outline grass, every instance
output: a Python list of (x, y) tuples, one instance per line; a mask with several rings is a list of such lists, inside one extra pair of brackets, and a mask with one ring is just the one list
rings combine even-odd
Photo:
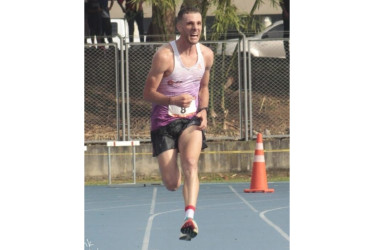
[[(199, 176), (200, 183), (224, 183), (231, 182), (233, 183), (238, 182), (251, 182), (251, 175), (247, 173), (200, 173)], [(274, 170), (270, 169), (267, 172), (267, 182), (273, 182), (290, 181), (289, 173), (289, 169), (278, 169)], [(160, 176), (154, 176), (146, 177), (138, 176), (136, 182), (138, 184), (161, 184), (162, 182)], [(108, 185), (108, 179), (103, 177), (101, 178), (90, 178), (85, 180), (85, 186), (89, 186)], [(112, 178), (112, 184), (132, 183), (132, 179), (126, 179)]]

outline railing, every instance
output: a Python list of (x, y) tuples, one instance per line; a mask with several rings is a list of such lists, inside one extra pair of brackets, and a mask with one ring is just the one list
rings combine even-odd
[[(244, 38), (221, 41), (207, 41), (201, 42), (212, 49), (215, 55), (215, 59), (211, 74), (209, 86), (210, 94), (207, 135), (207, 140), (248, 140), (254, 138), (257, 132), (263, 133), (264, 137), (289, 137), (289, 63), (288, 40), (269, 40), (253, 41), (248, 38)], [(85, 45), (85, 143), (105, 142), (111, 140), (129, 140), (150, 141), (150, 120), (151, 104), (143, 100), (143, 90), (145, 81), (152, 62), (152, 58), (157, 49), (166, 43), (129, 43), (120, 37), (120, 43)]]

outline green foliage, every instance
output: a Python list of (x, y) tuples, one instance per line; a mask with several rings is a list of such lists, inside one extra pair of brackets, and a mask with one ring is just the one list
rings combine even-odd
[[(234, 26), (237, 31), (239, 31), (243, 26), (239, 17), (237, 14), (237, 9), (235, 5), (227, 4), (228, 3), (218, 4), (216, 12), (215, 10), (215, 16), (215, 20), (213, 25), (212, 28), (211, 40), (218, 40), (223, 35), (226, 39), (227, 31), (230, 26)], [(230, 2), (228, 1), (226, 0), (226, 2)]]
[(154, 4), (153, 5), (158, 7), (161, 8), (172, 8), (181, 0), (131, 0), (130, 3), (134, 3), (139, 4), (141, 1), (144, 2), (148, 3), (150, 5)]
[[(223, 37), (225, 39), (227, 35), (228, 30), (233, 27), (237, 32), (248, 33), (256, 33), (263, 28), (258, 18), (254, 15), (255, 11), (259, 9), (265, 2), (264, 0), (256, 0), (249, 14), (247, 13), (240, 13), (235, 5), (229, 0), (212, 0), (210, 4), (218, 6), (215, 12), (215, 20), (211, 30), (211, 40), (217, 40)], [(280, 0), (269, 0), (271, 5), (274, 7), (278, 6)]]
[[(203, 22), (205, 25), (206, 14), (209, 7), (216, 6), (215, 17), (214, 23), (209, 32), (211, 36), (207, 39), (214, 40), (226, 39), (228, 30), (234, 28), (237, 32), (250, 33), (255, 33), (261, 30), (262, 26), (258, 19), (254, 15), (255, 11), (259, 9), (267, 1), (263, 0), (255, 0), (252, 8), (249, 14), (247, 13), (241, 13), (232, 2), (232, 0), (132, 0), (131, 2), (138, 4), (142, 1), (154, 6), (160, 12), (152, 14), (153, 21), (160, 27), (164, 27), (163, 29), (159, 29), (158, 32), (164, 32), (169, 33), (165, 27), (165, 19), (163, 16), (172, 14), (166, 10), (175, 9), (176, 5), (180, 4), (188, 6), (195, 6), (201, 9)], [(266, 0), (274, 7), (279, 6), (279, 2), (284, 0)]]

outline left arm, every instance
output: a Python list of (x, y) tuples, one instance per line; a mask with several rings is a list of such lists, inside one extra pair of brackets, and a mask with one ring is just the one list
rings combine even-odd
[[(205, 72), (200, 83), (199, 97), (199, 104), (198, 111), (202, 108), (207, 108), (209, 105), (209, 88), (210, 70), (213, 64), (214, 59), (214, 55), (212, 51), (208, 48), (204, 46), (202, 52), (204, 57), (205, 63)], [(201, 119), (201, 123), (198, 129), (202, 130), (206, 129), (207, 125), (207, 111), (208, 110), (204, 109), (197, 113), (196, 117), (197, 117)]]

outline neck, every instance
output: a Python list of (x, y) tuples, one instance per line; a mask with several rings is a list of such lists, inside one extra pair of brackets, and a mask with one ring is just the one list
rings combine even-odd
[(196, 44), (193, 43), (189, 43), (188, 41), (181, 40), (183, 39), (180, 39), (176, 40), (176, 45), (180, 54), (185, 54), (190, 55), (188, 54), (196, 53)]

